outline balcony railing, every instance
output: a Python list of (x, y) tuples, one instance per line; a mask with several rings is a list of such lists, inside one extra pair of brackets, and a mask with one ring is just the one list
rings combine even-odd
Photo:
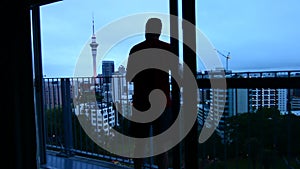
[[(300, 116), (295, 115), (299, 112), (300, 96), (300, 71), (277, 71), (275, 72), (258, 72), (226, 73), (222, 76), (217, 76), (217, 79), (226, 78), (227, 88), (222, 92), (215, 88), (211, 88), (210, 81), (213, 77), (208, 73), (199, 73), (197, 77), (198, 87), (198, 110), (197, 114), (198, 134), (205, 128), (217, 127), (209, 139), (195, 147), (199, 169), (214, 168), (242, 169), (247, 168), (276, 168), (280, 169), (290, 167), (299, 168), (300, 144)], [(124, 165), (132, 166), (132, 159), (115, 155), (102, 148), (93, 141), (93, 137), (101, 138), (103, 136), (113, 138), (116, 131), (124, 133), (128, 132), (128, 125), (123, 113), (130, 116), (131, 112), (132, 86), (126, 82), (123, 75), (118, 75), (111, 77), (83, 78), (44, 78), (44, 102), (47, 149), (56, 150), (59, 155), (67, 156), (78, 155), (110, 161), (117, 161)], [(149, 157), (145, 165), (156, 168), (156, 160)], [(95, 136), (88, 135), (83, 127), (82, 122), (94, 131)], [(173, 155), (171, 151), (169, 168), (179, 168), (172, 165)], [(184, 162), (184, 148), (179, 151)], [(122, 142), (119, 148), (129, 152), (128, 147), (122, 147)], [(261, 91), (266, 91), (272, 95), (272, 99)], [(110, 144), (110, 140), (103, 139), (104, 144)], [(117, 111), (122, 110), (123, 115)], [(219, 105), (222, 101), (225, 105)]]

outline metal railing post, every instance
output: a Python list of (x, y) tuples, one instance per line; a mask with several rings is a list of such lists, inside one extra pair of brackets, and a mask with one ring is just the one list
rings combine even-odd
[(61, 85), (62, 101), (63, 119), (63, 126), (64, 144), (64, 149), (61, 155), (67, 156), (68, 157), (73, 155), (72, 148), (73, 150), (73, 143), (72, 124), (72, 116), (71, 105), (71, 101), (70, 88), (71, 90), (70, 83), (70, 79), (68, 78), (62, 78), (61, 81)]

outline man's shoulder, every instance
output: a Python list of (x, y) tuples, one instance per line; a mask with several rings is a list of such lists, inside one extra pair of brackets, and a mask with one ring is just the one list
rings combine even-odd
[(159, 44), (160, 42), (159, 46), (163, 47), (161, 48), (170, 49), (171, 47), (172, 46), (168, 43), (164, 41), (159, 40)]
[(141, 42), (135, 45), (131, 48), (130, 53), (132, 53), (136, 51), (140, 50), (146, 47), (146, 44), (144, 40), (143, 42)]
[(148, 48), (158, 48), (166, 50), (170, 50), (171, 49), (171, 45), (168, 43), (164, 41), (158, 40), (156, 41), (143, 41), (135, 45), (131, 48), (130, 53), (133, 53), (140, 50)]

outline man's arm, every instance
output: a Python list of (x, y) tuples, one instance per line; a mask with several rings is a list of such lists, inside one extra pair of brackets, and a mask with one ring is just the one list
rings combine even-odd
[(131, 71), (132, 68), (131, 67), (133, 66), (131, 62), (133, 62), (131, 60), (132, 48), (129, 53), (127, 64), (126, 69), (126, 77), (125, 77), (127, 82), (133, 82), (133, 79), (129, 77), (131, 76), (129, 76), (132, 70)]

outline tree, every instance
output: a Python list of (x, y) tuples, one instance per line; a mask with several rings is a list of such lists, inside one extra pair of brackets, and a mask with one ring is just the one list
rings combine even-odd
[[(228, 131), (232, 140), (233, 140), (233, 145), (237, 145), (238, 150), (243, 150), (242, 155), (248, 155), (249, 160), (251, 160), (253, 167), (257, 167), (259, 161), (263, 165), (268, 168), (270, 163), (281, 155), (286, 155), (288, 150), (287, 145), (292, 144), (293, 148), (291, 149), (291, 153), (295, 155), (300, 152), (299, 147), (297, 143), (300, 141), (298, 134), (300, 130), (300, 121), (298, 116), (292, 115), (281, 115), (279, 110), (274, 107), (269, 108), (265, 107), (261, 108), (254, 112), (244, 113), (228, 118), (229, 127)], [(291, 138), (289, 144), (288, 140), (289, 136)], [(234, 157), (232, 153), (230, 157)], [(272, 153), (272, 156), (267, 155)], [(290, 129), (290, 132), (287, 130)]]
[(252, 163), (252, 165), (253, 169), (256, 169), (257, 163), (258, 159), (259, 161), (259, 156), (261, 153), (261, 143), (256, 137), (252, 137), (247, 139), (246, 139), (245, 143), (245, 147), (248, 151), (248, 155)]

